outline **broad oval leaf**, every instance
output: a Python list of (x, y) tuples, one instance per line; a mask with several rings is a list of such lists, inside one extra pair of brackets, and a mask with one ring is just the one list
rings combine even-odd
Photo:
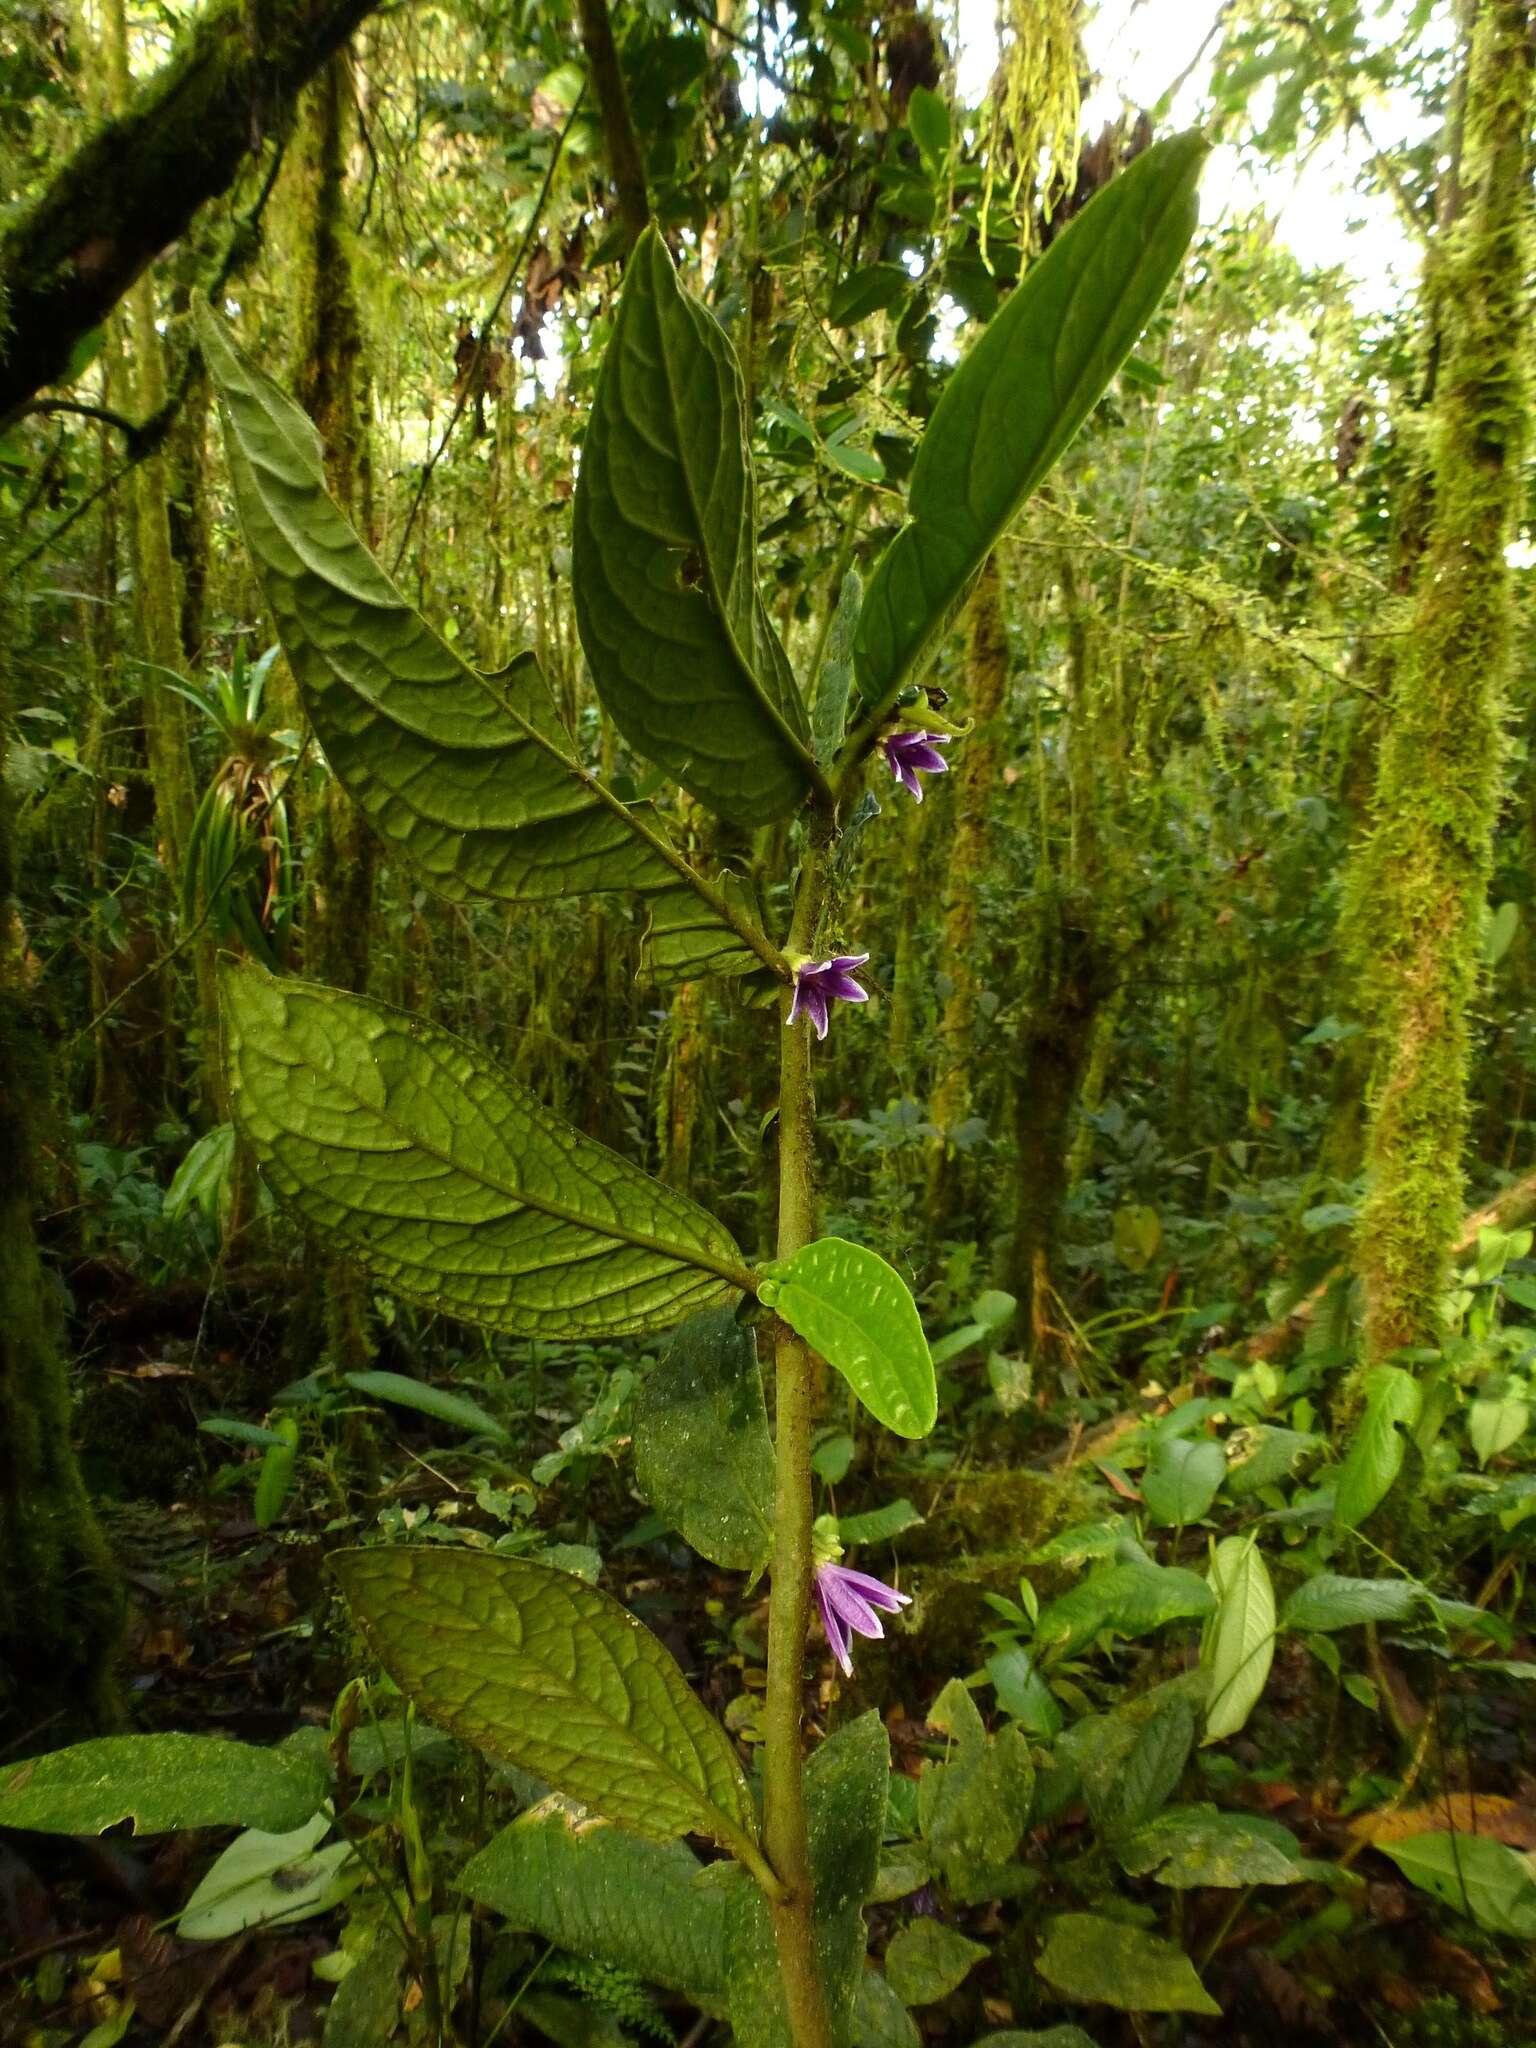
[(495, 678), (473, 671), (415, 610), (369, 552), (327, 490), (320, 442), (306, 414), (236, 346), (204, 301), (196, 301), (193, 322), (220, 408), (241, 527), (311, 721), (331, 766), (374, 830), (438, 893), (458, 902), (477, 895), (503, 901), (538, 902), (605, 890), (684, 891), (693, 926), (708, 925), (711, 942), (695, 937), (694, 952), (713, 952), (710, 971), (739, 972), (764, 960), (733, 935), (709, 889), (700, 886), (654, 826), (614, 798), (579, 761), (532, 655), (522, 655)]
[(1176, 1890), (1203, 1887), (1234, 1889), (1256, 1884), (1288, 1885), (1304, 1881), (1309, 1874), (1300, 1857), (1300, 1845), (1288, 1829), (1264, 1817), (1218, 1811), (1212, 1804), (1170, 1808), (1115, 1845), (1115, 1856), (1128, 1875), (1154, 1877), (1156, 1881)]
[(323, 1764), (313, 1756), (287, 1748), (268, 1749), (211, 1736), (172, 1733), (102, 1737), (30, 1759), (0, 1771), (0, 1826), (50, 1833), (96, 1834), (127, 1818), (141, 1834), (230, 1825), (288, 1831), (310, 1821), (326, 1796), (327, 1778)]
[(1441, 1899), (1488, 1931), (1526, 1941), (1536, 1940), (1536, 1876), (1528, 1859), (1505, 1844), (1475, 1833), (1422, 1833), (1402, 1841), (1375, 1844), (1415, 1885)]
[(545, 1800), (505, 1828), (463, 1868), (455, 1882), (470, 1898), (502, 1915), (514, 1930), (531, 1932), (565, 1950), (619, 1967), (698, 2002), (721, 2000), (725, 1990), (726, 1896), (719, 1883), (700, 1883), (701, 1863), (682, 1842), (648, 1843), (557, 1796)]
[(951, 377), (925, 433), (912, 474), (907, 522), (881, 557), (866, 595), (855, 647), (859, 688), (867, 704), (883, 712), (903, 683), (920, 672), (938, 646), (993, 545), (1078, 432), (1151, 316), (1181, 262), (1197, 218), (1196, 187), (1208, 145), (1191, 132), (1152, 146), (1100, 192), (1032, 268)]
[(1216, 1547), (1209, 1578), (1219, 1604), (1207, 1630), (1201, 1653), (1210, 1683), (1203, 1745), (1219, 1741), (1240, 1731), (1265, 1688), (1273, 1658), (1276, 1627), (1276, 1604), (1271, 1578), (1253, 1535), (1227, 1538)]
[(726, 1569), (760, 1571), (772, 1548), (774, 1463), (754, 1334), (728, 1307), (693, 1316), (675, 1332), (664, 1355), (642, 1386), (635, 1402), (633, 1426), (636, 1480), (641, 1492), (698, 1553)]
[(1209, 1438), (1165, 1438), (1158, 1439), (1141, 1480), (1141, 1492), (1154, 1522), (1167, 1527), (1179, 1526), (1200, 1520), (1207, 1513), (1227, 1473), (1226, 1454), (1221, 1444)]
[(333, 1825), (329, 1812), (322, 1812), (298, 1830), (280, 1833), (249, 1829), (219, 1855), (192, 1893), (177, 1922), (177, 1933), (188, 1940), (221, 1941), (256, 1926), (293, 1924), (329, 1910), (364, 1874), (351, 1842), (341, 1841), (317, 1848)]
[(234, 1110), (270, 1186), (282, 1200), (402, 1295), (485, 1326), (536, 1336), (614, 1335), (659, 1330), (753, 1282), (728, 1234), (693, 1203), (563, 1124), (464, 1041), (366, 999), (227, 963), (223, 979)]
[(759, 1297), (846, 1379), (866, 1408), (887, 1427), (907, 1438), (920, 1438), (933, 1429), (937, 1416), (936, 1374), (916, 1305), (901, 1276), (875, 1252), (838, 1237), (819, 1239), (776, 1267), (758, 1286)]
[(1220, 2017), (1221, 2007), (1208, 1995), (1189, 1957), (1172, 1942), (1125, 1923), (1090, 1914), (1072, 1913), (1056, 1917), (1036, 1966), (1042, 1979), (1067, 1997), (1131, 2012), (1189, 2012)]
[(1335, 1517), (1340, 1526), (1354, 1528), (1366, 1520), (1390, 1491), (1402, 1467), (1408, 1441), (1402, 1431), (1418, 1421), (1423, 1395), (1419, 1383), (1403, 1367), (1378, 1366), (1364, 1375), (1365, 1408), (1353, 1443), (1339, 1470), (1335, 1491)]
[(889, 1983), (907, 2007), (936, 2003), (956, 1990), (973, 1968), (989, 1954), (987, 1948), (934, 1918), (920, 1917), (899, 1928), (889, 1941), (884, 1960)]
[(730, 342), (708, 311), (682, 289), (660, 234), (650, 229), (631, 254), (583, 448), (574, 512), (573, 587), (579, 633), (598, 694), (631, 745), (718, 814), (745, 826), (765, 823), (795, 810), (815, 781), (805, 710), (756, 584), (756, 509), (740, 374)]
[(1370, 1580), (1320, 1572), (1306, 1581), (1286, 1601), (1282, 1619), (1289, 1629), (1327, 1632), (1354, 1625), (1376, 1622), (1403, 1622), (1430, 1611), (1430, 1596), (1422, 1585), (1410, 1579)]
[(693, 1695), (675, 1662), (656, 1638), (610, 1596), (568, 1574), (520, 1559), (477, 1552), (396, 1547), (346, 1551), (329, 1560), (365, 1637), (389, 1675), (430, 1718), (487, 1753), (510, 1760), (611, 1820), (655, 1841), (698, 1831), (738, 1854), (756, 1844), (757, 1824), (751, 1797), (729, 1738)]

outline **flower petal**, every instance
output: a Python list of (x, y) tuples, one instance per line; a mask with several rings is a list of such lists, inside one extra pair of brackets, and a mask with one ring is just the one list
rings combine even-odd
[(838, 1569), (841, 1582), (848, 1585), (872, 1606), (891, 1612), (899, 1611), (901, 1607), (911, 1604), (911, 1598), (871, 1576), (840, 1565)]

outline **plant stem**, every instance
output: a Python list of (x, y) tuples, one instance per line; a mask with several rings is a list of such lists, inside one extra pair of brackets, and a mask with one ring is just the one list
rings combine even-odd
[[(812, 1547), (811, 1435), (814, 1412), (814, 1366), (806, 1345), (781, 1323), (776, 1331), (775, 1502), (766, 1704), (765, 1785), (765, 1843), (769, 1860), (787, 1893), (770, 1907), (792, 2037), (797, 2048), (830, 2048), (830, 2020), (815, 1946), (812, 1889), (803, 1783), (802, 1684), (811, 1599)], [(780, 1033), (779, 1180), (778, 1257), (788, 1258), (815, 1237), (815, 1119), (810, 1028), (804, 1023)], [(824, 849), (830, 834), (830, 817), (817, 817), (799, 878), (789, 945), (794, 954), (811, 950), (824, 891)]]

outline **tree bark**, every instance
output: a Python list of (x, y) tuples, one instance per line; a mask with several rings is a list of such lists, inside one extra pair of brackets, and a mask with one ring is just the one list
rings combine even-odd
[(229, 187), (243, 163), (269, 136), (297, 92), (372, 10), (373, 0), (222, 0), (199, 18), (176, 55), (137, 91), (122, 114), (100, 125), (0, 235), (0, 302), (6, 314), (0, 333), (0, 425), (10, 420), (34, 393), (64, 376), (77, 342), (99, 324), (162, 250), (183, 234), (199, 207)]

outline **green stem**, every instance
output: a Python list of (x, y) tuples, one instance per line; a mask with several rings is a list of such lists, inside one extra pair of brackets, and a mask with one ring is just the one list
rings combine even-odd
[[(814, 1366), (806, 1345), (781, 1323), (776, 1334), (775, 1498), (764, 1761), (766, 1851), (786, 1895), (770, 1907), (792, 2037), (797, 2048), (830, 2048), (830, 2019), (816, 1951), (803, 1779), (802, 1716), (803, 1675), (811, 1604), (812, 1546), (811, 1438), (814, 1413)], [(814, 1163), (815, 1123), (810, 1028), (804, 1023), (781, 1031), (778, 1257), (787, 1258), (813, 1240), (816, 1228)], [(797, 887), (789, 950), (803, 955), (812, 949), (824, 893), (824, 852), (831, 819), (817, 817)]]

